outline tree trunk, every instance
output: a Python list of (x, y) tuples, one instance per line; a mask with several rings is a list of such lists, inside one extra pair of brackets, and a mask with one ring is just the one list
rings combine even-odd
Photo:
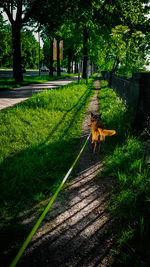
[(76, 73), (78, 73), (78, 63), (76, 63)]
[(93, 78), (93, 62), (91, 62), (91, 75)]
[(71, 61), (72, 53), (71, 49), (69, 49), (68, 54), (68, 74), (70, 74), (71, 70)]
[(74, 74), (76, 74), (78, 72), (77, 67), (77, 63), (75, 59), (75, 65)]
[(57, 76), (60, 76), (61, 75), (60, 66), (60, 51), (59, 47), (60, 41), (61, 40), (57, 39)]
[(53, 40), (50, 40), (50, 69), (49, 76), (53, 76)]
[(87, 49), (88, 35), (87, 30), (88, 29), (84, 28), (83, 37), (84, 37), (83, 44), (83, 74), (82, 76), (85, 80), (87, 77), (87, 63), (88, 59), (87, 57), (88, 53)]
[(22, 68), (21, 63), (21, 43), (20, 34), (21, 26), (18, 22), (14, 22), (12, 25), (12, 37), (13, 53), (13, 76), (16, 82), (19, 82), (23, 80)]
[(118, 57), (117, 57), (114, 63), (113, 67), (112, 72), (115, 72), (117, 69), (120, 62)]

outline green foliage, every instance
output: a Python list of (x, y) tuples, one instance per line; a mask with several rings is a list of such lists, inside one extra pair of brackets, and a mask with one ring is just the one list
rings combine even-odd
[(131, 239), (133, 238), (134, 234), (134, 230), (130, 227), (127, 229), (122, 231), (120, 238), (118, 240), (118, 244), (121, 245), (126, 243)]
[[(106, 128), (109, 129), (114, 129), (118, 133), (111, 138), (106, 139), (106, 145), (105, 149), (109, 151), (111, 146), (112, 148), (114, 143), (115, 144), (122, 143), (130, 131), (130, 127), (131, 119), (130, 113), (126, 106), (125, 106), (120, 98), (116, 96), (116, 93), (106, 85), (109, 83), (106, 81), (101, 81), (101, 85), (102, 89), (100, 94), (99, 95), (99, 101), (101, 109), (102, 114), (102, 118), (105, 123)], [(112, 142), (112, 138), (113, 140), (113, 145)]]
[(11, 42), (12, 42), (11, 30), (9, 25), (6, 25), (5, 21), (4, 21), (2, 16), (0, 13), (0, 64), (1, 68), (3, 66), (7, 67), (12, 66), (12, 46)]
[[(148, 200), (150, 199), (150, 190), (149, 192), (150, 181), (149, 170), (147, 166), (147, 158), (145, 154), (145, 145), (141, 138), (133, 136), (130, 126), (131, 118), (131, 114), (127, 112), (127, 108), (110, 88), (106, 87), (101, 89), (99, 97), (100, 97), (100, 104), (102, 117), (107, 126), (108, 129), (116, 129), (116, 136), (109, 138), (105, 145), (105, 152), (106, 154), (104, 162), (104, 168), (101, 175), (104, 176), (112, 176), (116, 181), (116, 188), (112, 197), (111, 204), (111, 210), (121, 222), (119, 229), (117, 244), (117, 259), (120, 264), (127, 264), (131, 265), (136, 262), (137, 266), (146, 266), (143, 262), (147, 263), (148, 258), (144, 258), (145, 253), (150, 245), (147, 239), (149, 233), (150, 221), (150, 212)], [(144, 248), (141, 250), (141, 244), (145, 243)], [(102, 82), (102, 86), (106, 85)]]
[[(94, 27), (94, 34), (91, 41), (91, 49), (94, 45), (95, 48), (93, 53), (94, 55), (94, 62), (98, 65), (100, 70), (106, 70), (110, 71), (115, 69), (124, 74), (128, 74), (132, 75), (133, 72), (141, 71), (145, 70), (145, 65), (148, 64), (148, 60), (147, 56), (149, 53), (149, 20), (147, 16), (150, 8), (146, 5), (148, 1), (141, 1), (130, 0), (126, 1), (120, 1), (116, 2), (116, 8), (115, 5), (111, 7), (103, 14), (100, 15), (105, 17), (104, 21), (109, 21), (109, 26), (104, 24), (101, 25), (97, 23), (96, 27)], [(116, 13), (118, 19), (117, 21), (115, 17)], [(108, 16), (108, 19), (105, 18)]]
[(126, 74), (126, 71), (130, 71), (131, 73), (136, 72), (139, 70), (142, 70), (142, 68), (146, 63), (146, 56), (147, 56), (146, 52), (146, 48), (147, 44), (145, 35), (140, 31), (135, 29), (132, 33), (131, 30), (128, 26), (117, 25), (113, 30), (112, 28), (112, 45), (111, 47), (113, 55), (118, 58), (122, 69), (126, 69), (127, 70), (123, 73)]
[(44, 65), (44, 67), (45, 65), (48, 69), (50, 65), (50, 40), (49, 39), (45, 41), (44, 44), (43, 48), (44, 60), (43, 58)]
[[(33, 69), (38, 67), (39, 57), (39, 47), (38, 43), (33, 35), (31, 31), (27, 30), (22, 30), (21, 35), (21, 50), (22, 64), (27, 68)], [(10, 25), (4, 25), (2, 29), (0, 31), (0, 66), (3, 67), (12, 67), (12, 60), (13, 62), (12, 53), (12, 36), (11, 32)], [(40, 55), (42, 61), (43, 58), (43, 53), (41, 48)]]
[(111, 29), (111, 33), (106, 32), (104, 37), (99, 37), (99, 45), (97, 45), (97, 50), (98, 56), (96, 62), (100, 69), (107, 70), (109, 71), (114, 70), (115, 66), (119, 73), (133, 75), (131, 73), (145, 70), (145, 66), (147, 61), (147, 58), (149, 43), (147, 35), (137, 28), (133, 29), (129, 26), (121, 24), (117, 25)]
[[(31, 31), (27, 30), (23, 30), (21, 33), (21, 51), (22, 63), (25, 68), (33, 69), (38, 68), (39, 58), (39, 45), (32, 33)], [(41, 48), (40, 53), (40, 58), (42, 61), (43, 57), (43, 52)]]
[(82, 56), (83, 40), (82, 26), (73, 22), (69, 19), (68, 18), (67, 24), (62, 25), (61, 29), (62, 33), (62, 37), (64, 41), (64, 48), (63, 53), (64, 57), (63, 62), (67, 68), (68, 60), (67, 61), (64, 59), (68, 59), (68, 54), (70, 50), (71, 55), (71, 59), (77, 61), (75, 62), (79, 62), (80, 57)]
[[(88, 58), (101, 70), (117, 70), (121, 73), (126, 74), (131, 74), (138, 71), (145, 70), (144, 66), (148, 63), (147, 54), (149, 54), (149, 21), (147, 17), (149, 10), (148, 1), (144, 0), (112, 1), (81, 1), (68, 0), (62, 1), (50, 1), (46, 0), (43, 5), (43, 0), (35, 1), (24, 1), (24, 10), (25, 18), (21, 20), (23, 21), (23, 27), (28, 19), (32, 25), (33, 21), (35, 21), (39, 24), (45, 44), (44, 49), (45, 56), (44, 58), (41, 50), (41, 58), (48, 67), (49, 65), (49, 47), (47, 40), (57, 37), (64, 40), (64, 54), (63, 65), (66, 67), (68, 63), (68, 53), (71, 60), (78, 62), (84, 52), (83, 51), (83, 34), (85, 28), (88, 34), (88, 41), (86, 45), (88, 49)], [(28, 68), (37, 67), (38, 60), (37, 43), (32, 44), (30, 34), (27, 32), (23, 38), (22, 51), (22, 59)], [(6, 49), (8, 38), (4, 38), (4, 48), (0, 46), (3, 51), (2, 55), (6, 54), (7, 62), (3, 62), (4, 67), (7, 66), (12, 65), (12, 57), (8, 56), (12, 53)], [(9, 1), (3, 1), (0, 4), (1, 7), (5, 8)], [(13, 8), (17, 9), (16, 1), (11, 1)], [(1, 22), (3, 28), (5, 24)]]

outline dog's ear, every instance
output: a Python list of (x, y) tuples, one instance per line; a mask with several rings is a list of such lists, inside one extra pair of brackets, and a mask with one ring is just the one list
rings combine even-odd
[(94, 115), (91, 111), (91, 117), (95, 116)]

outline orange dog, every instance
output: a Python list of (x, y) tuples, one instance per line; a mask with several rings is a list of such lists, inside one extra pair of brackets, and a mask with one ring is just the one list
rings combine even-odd
[(91, 115), (91, 121), (92, 137), (92, 143), (94, 143), (94, 148), (93, 152), (95, 152), (97, 144), (98, 142), (99, 144), (99, 152), (102, 145), (105, 140), (106, 136), (111, 136), (117, 133), (116, 132), (115, 130), (110, 130), (104, 129), (104, 125), (101, 119), (101, 114), (99, 115), (94, 115), (92, 112)]

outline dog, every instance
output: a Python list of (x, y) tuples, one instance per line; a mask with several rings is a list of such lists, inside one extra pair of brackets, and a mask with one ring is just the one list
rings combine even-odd
[(102, 147), (105, 140), (106, 136), (111, 136), (116, 134), (116, 131), (114, 130), (109, 130), (105, 129), (104, 123), (103, 123), (101, 118), (101, 114), (97, 115), (94, 115), (92, 112), (91, 114), (91, 121), (92, 137), (92, 145), (94, 142), (94, 147), (93, 152), (95, 152), (97, 145), (98, 143), (99, 145), (99, 152)]

